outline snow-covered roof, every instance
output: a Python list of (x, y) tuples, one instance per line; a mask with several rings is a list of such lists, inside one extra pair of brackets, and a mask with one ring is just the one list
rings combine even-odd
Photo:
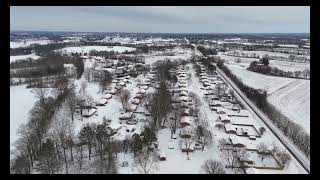
[(82, 115), (85, 116), (90, 116), (94, 114), (97, 110), (95, 108), (91, 108), (89, 109), (83, 109), (82, 111)]
[(99, 100), (99, 103), (101, 104), (105, 104), (109, 101), (105, 98), (103, 98)]
[(233, 116), (232, 119), (232, 124), (237, 124), (252, 125), (253, 123), (253, 119), (248, 117), (241, 117)]
[(185, 123), (190, 124), (191, 122), (191, 120), (190, 116), (182, 116), (181, 119), (180, 123), (184, 124)]
[(238, 136), (234, 135), (235, 136), (230, 136), (229, 138), (233, 145), (242, 144), (240, 145), (245, 145), (242, 141)]
[(226, 112), (226, 109), (222, 107), (218, 107), (217, 110), (217, 112)]
[(185, 96), (181, 96), (179, 97), (180, 101), (184, 101), (187, 102), (188, 100), (189, 99)]
[(230, 123), (228, 123), (224, 125), (226, 131), (236, 131), (235, 127)]
[(229, 120), (230, 122), (231, 118), (226, 114), (220, 114), (219, 117), (221, 120)]
[(76, 67), (72, 64), (63, 64), (64, 68), (74, 68)]
[(146, 90), (148, 89), (148, 86), (144, 85), (145, 86), (141, 86), (140, 88)]
[(139, 89), (139, 93), (144, 94), (146, 93), (146, 90), (143, 89)]
[(113, 96), (112, 95), (108, 93), (108, 95), (107, 93), (104, 97), (107, 99), (109, 99)]

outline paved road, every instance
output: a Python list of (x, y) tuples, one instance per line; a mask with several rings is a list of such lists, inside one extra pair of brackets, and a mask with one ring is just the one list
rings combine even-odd
[[(256, 115), (269, 129), (279, 140), (287, 149), (292, 155), (302, 166), (309, 174), (310, 172), (310, 160), (283, 134), (282, 131), (277, 128), (268, 117), (257, 108), (244, 94), (234, 83), (233, 81), (226, 76), (224, 72), (217, 67), (217, 71), (221, 76), (224, 80), (224, 81), (228, 83), (233, 90), (237, 93), (238, 97), (241, 97), (238, 100), (242, 101), (242, 103), (247, 105), (251, 110), (251, 111), (255, 113)], [(195, 51), (197, 51), (201, 56), (205, 57), (202, 53), (197, 50), (195, 45)]]

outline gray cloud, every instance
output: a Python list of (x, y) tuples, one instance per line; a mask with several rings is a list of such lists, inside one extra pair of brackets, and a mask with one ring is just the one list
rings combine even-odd
[(131, 7), (122, 7), (113, 6), (109, 7), (10, 7), (10, 22), (12, 25), (12, 29), (23, 30), (54, 30), (77, 31), (110, 31), (133, 32), (222, 32), (226, 33), (231, 32), (239, 33), (246, 32), (310, 32), (310, 7), (287, 7), (283, 6), (275, 7), (257, 7), (253, 6), (247, 7), (243, 6), (235, 7), (230, 6), (206, 7), (199, 6), (193, 7), (176, 6), (154, 7), (147, 6)]

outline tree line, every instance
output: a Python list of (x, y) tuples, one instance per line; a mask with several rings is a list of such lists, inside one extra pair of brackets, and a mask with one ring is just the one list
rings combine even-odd
[(251, 63), (247, 69), (247, 70), (251, 71), (268, 75), (276, 76), (281, 77), (295, 78), (308, 79), (310, 78), (310, 70), (308, 69), (306, 69), (302, 71), (285, 71), (280, 69), (276, 67), (270, 67), (269, 64), (269, 60), (265, 57), (264, 57), (258, 62), (259, 61), (255, 61), (251, 62)]

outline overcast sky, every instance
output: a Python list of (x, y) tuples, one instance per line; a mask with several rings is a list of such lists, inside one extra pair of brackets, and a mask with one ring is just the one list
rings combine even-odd
[(43, 7), (39, 6), (35, 7), (27, 6), (29, 7), (10, 7), (10, 18), (11, 30), (28, 30), (51, 31), (71, 31), (94, 32), (162, 32), (185, 33), (310, 33), (310, 7), (304, 6), (269, 6), (260, 7), (254, 6), (239, 6), (235, 7), (229, 6), (204, 7), (200, 6), (192, 7), (182, 7), (168, 6), (160, 7), (144, 6), (128, 7), (124, 6), (120, 7), (115, 6), (109, 7), (97, 7), (93, 6), (85, 7), (71, 7)]

